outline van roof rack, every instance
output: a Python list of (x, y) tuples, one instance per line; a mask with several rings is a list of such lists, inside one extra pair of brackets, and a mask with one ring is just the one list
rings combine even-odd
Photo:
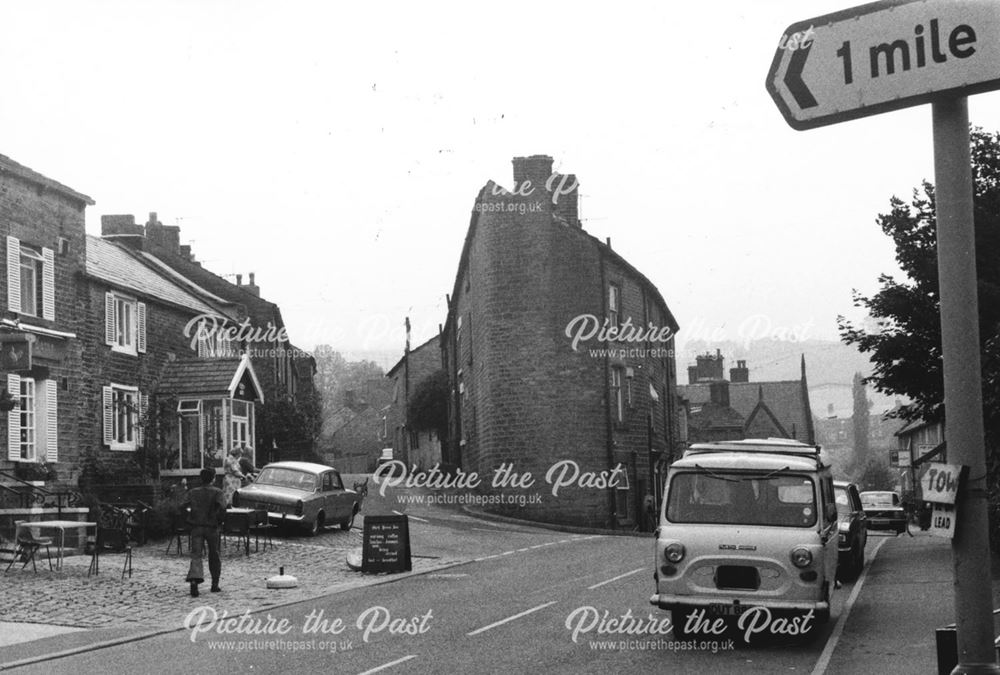
[(766, 439), (750, 439), (694, 444), (685, 451), (684, 455), (720, 452), (744, 452), (793, 455), (807, 457), (820, 458), (821, 446), (808, 444), (796, 440), (784, 438), (768, 438)]

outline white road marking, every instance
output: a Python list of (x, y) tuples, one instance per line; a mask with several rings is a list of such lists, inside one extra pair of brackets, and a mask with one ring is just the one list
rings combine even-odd
[(554, 604), (558, 601), (551, 601), (524, 611), (489, 625), (480, 628), (468, 633), (467, 636), (473, 636), (507, 623), (545, 608)]
[(588, 587), (588, 590), (593, 590), (600, 587), (613, 582), (633, 575), (643, 571), (647, 568), (643, 567), (634, 570), (620, 575), (602, 582), (598, 583)]
[(429, 522), (428, 520), (409, 514), (405, 514), (397, 510), (393, 510), (393, 513), (397, 515), (405, 515), (409, 518), (421, 522)]
[(429, 578), (460, 578), (470, 576), (466, 573), (433, 573), (426, 576)]
[(418, 656), (416, 655), (409, 655), (396, 660), (363, 672), (359, 675), (369, 675), (392, 667), (415, 658)]
[(864, 570), (854, 587), (831, 635), (813, 670), (811, 675), (821, 675), (825, 673), (837, 644), (843, 632), (849, 615), (865, 581), (868, 573), (880, 549), (888, 539), (882, 539), (876, 546), (868, 566)]

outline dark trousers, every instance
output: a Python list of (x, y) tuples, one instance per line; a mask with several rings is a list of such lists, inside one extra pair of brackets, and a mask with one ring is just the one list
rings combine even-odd
[(191, 558), (187, 581), (200, 583), (204, 581), (204, 574), (202, 557), (203, 553), (203, 547), (207, 544), (208, 550), (209, 568), (213, 585), (218, 585), (221, 572), (220, 543), (220, 527), (213, 527), (193, 526), (191, 530), (191, 544), (190, 548)]

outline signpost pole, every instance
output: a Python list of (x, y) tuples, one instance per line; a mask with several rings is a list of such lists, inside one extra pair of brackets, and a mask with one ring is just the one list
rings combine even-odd
[(956, 505), (959, 523), (953, 541), (958, 660), (954, 673), (999, 673), (994, 645), (987, 510), (986, 469), (981, 388), (981, 376), (972, 181), (967, 96), (958, 96), (933, 102), (933, 121), (938, 261), (946, 417), (945, 431), (950, 463), (968, 466), (968, 479), (959, 493)]

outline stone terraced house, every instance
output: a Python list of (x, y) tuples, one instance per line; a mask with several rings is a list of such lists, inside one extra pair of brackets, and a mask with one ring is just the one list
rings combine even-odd
[[(51, 512), (73, 517), (72, 494), (82, 490), (107, 500), (156, 499), (163, 485), (195, 476), (203, 466), (221, 471), (224, 454), (233, 446), (247, 447), (258, 465), (271, 460), (280, 444), (262, 421), (263, 408), (270, 400), (287, 406), (272, 410), (271, 417), (315, 399), (313, 359), (290, 344), (277, 305), (261, 298), (252, 274), (248, 285), (231, 283), (196, 264), (189, 247), (179, 246), (179, 228), (161, 225), (153, 213), (144, 227), (131, 216), (102, 216), (100, 237), (85, 233), (85, 209), (93, 200), (0, 154), (0, 221), (5, 253), (0, 258), (0, 298), (6, 303), (0, 314), (0, 362), (5, 388), (0, 394), (0, 438), (6, 439), (6, 450), (0, 454), (0, 536), (7, 537), (13, 520), (31, 511), (34, 520)], [(237, 330), (242, 324), (257, 329), (255, 336)]]
[[(552, 174), (552, 157), (533, 156), (513, 159), (513, 187), (508, 191), (490, 181), (477, 196), (458, 267), (441, 340), (450, 386), (449, 437), (442, 453), (444, 462), (481, 476), (483, 492), (540, 498), (541, 502), (490, 505), (490, 510), (539, 521), (629, 529), (648, 526), (647, 494), (658, 503), (665, 468), (680, 444), (675, 396), (676, 380), (673, 337), (679, 327), (661, 294), (651, 281), (611, 247), (583, 230), (578, 213), (578, 190), (576, 177)], [(581, 474), (607, 474), (621, 467), (613, 488), (576, 485), (553, 494), (543, 479), (555, 462), (574, 461)], [(519, 474), (531, 472), (536, 484), (529, 490), (492, 487), (494, 472), (506, 464)], [(601, 339), (600, 327), (618, 330), (614, 339)]]

